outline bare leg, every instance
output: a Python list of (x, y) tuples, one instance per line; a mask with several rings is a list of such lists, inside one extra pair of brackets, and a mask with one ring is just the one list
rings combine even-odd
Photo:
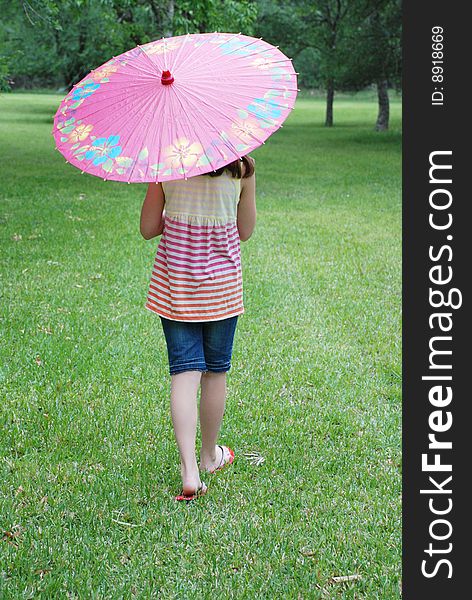
[(191, 494), (198, 488), (201, 483), (196, 459), (195, 450), (197, 418), (197, 394), (202, 372), (198, 371), (186, 371), (171, 376), (171, 414), (175, 436), (179, 450), (181, 462), (181, 472), (184, 494)]
[(200, 420), (202, 443), (200, 455), (200, 468), (204, 470), (208, 470), (218, 466), (222, 458), (220, 449), (216, 447), (216, 443), (220, 429), (225, 408), (226, 388), (226, 373), (214, 373), (209, 371), (204, 373), (201, 379)]

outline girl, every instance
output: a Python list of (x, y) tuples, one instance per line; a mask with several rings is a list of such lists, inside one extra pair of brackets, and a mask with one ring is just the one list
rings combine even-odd
[(160, 316), (166, 341), (171, 379), (171, 415), (181, 462), (182, 491), (175, 500), (191, 500), (206, 493), (208, 487), (200, 480), (195, 451), (197, 416), (197, 396), (199, 385), (201, 389), (199, 413), (202, 442), (200, 454), (200, 470), (213, 472), (233, 462), (234, 452), (228, 447), (216, 444), (225, 407), (226, 389), (226, 372), (230, 369), (234, 336), (238, 316), (244, 312), (243, 299), (240, 242), (248, 240), (253, 232), (256, 221), (254, 158), (246, 156), (210, 173), (183, 180), (149, 184), (141, 213), (140, 232), (146, 240), (162, 235), (157, 250), (145, 307)]

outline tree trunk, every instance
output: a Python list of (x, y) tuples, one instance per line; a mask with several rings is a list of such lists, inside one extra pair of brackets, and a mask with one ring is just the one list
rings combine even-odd
[(327, 87), (327, 95), (326, 114), (325, 127), (333, 127), (333, 111), (334, 89), (334, 81), (329, 79)]
[(377, 121), (375, 127), (375, 131), (384, 131), (388, 130), (389, 124), (389, 106), (388, 83), (386, 79), (384, 79), (377, 82), (378, 100), (378, 114)]

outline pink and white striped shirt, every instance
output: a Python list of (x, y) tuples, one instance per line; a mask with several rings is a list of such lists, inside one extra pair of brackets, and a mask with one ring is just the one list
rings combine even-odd
[(145, 308), (171, 320), (184, 321), (215, 321), (244, 313), (240, 242), (237, 226), (237, 209), (240, 193), (240, 179), (232, 177), (226, 169), (221, 176), (200, 175), (184, 180), (162, 182), (165, 198), (165, 217), (163, 233), (158, 245), (152, 272)]

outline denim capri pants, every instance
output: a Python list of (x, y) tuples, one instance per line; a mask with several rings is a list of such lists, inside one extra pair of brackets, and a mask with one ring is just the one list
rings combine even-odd
[(167, 346), (170, 376), (186, 371), (209, 371), (217, 373), (230, 371), (233, 343), (238, 315), (232, 317), (215, 321), (186, 322), (171, 320), (160, 316)]

